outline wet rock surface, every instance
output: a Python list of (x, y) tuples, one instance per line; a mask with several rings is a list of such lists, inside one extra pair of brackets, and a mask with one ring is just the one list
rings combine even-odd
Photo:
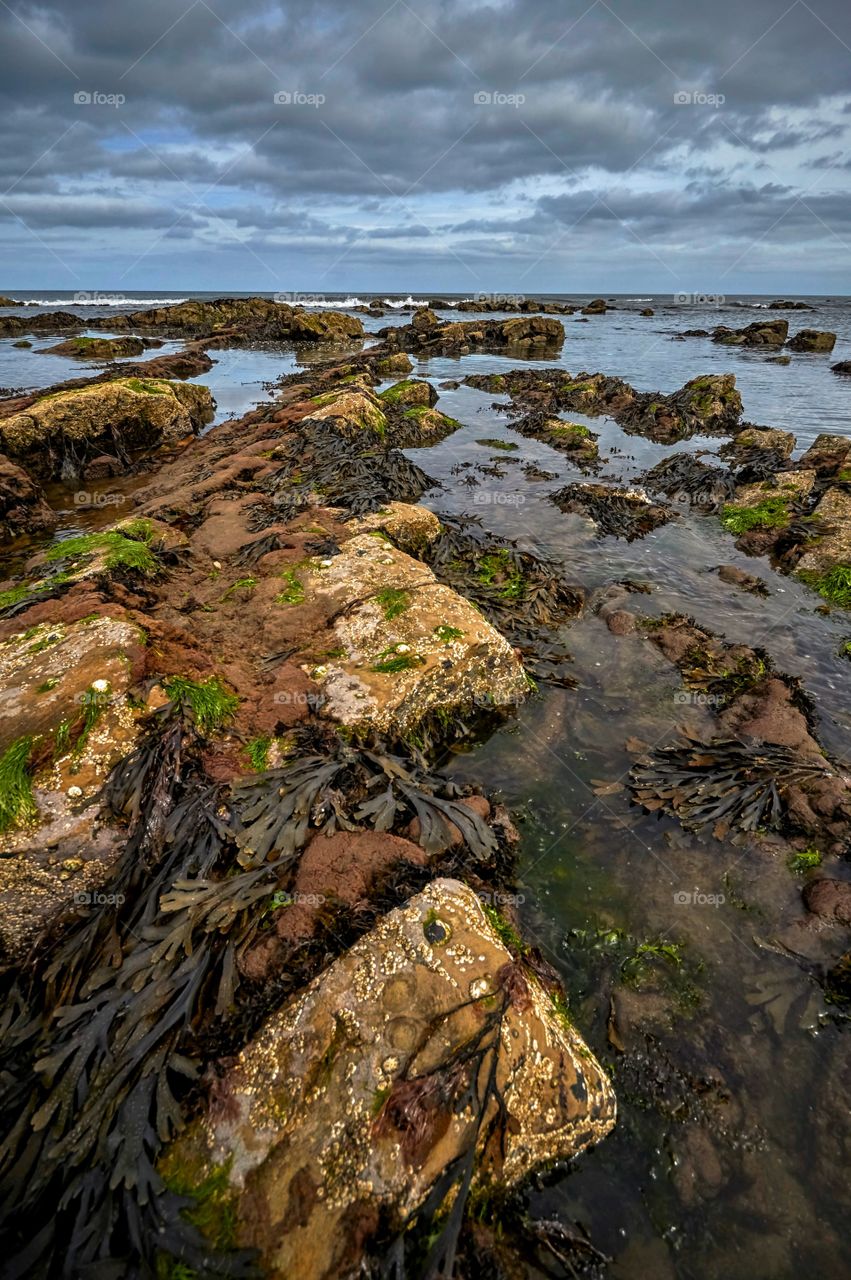
[(160, 1171), (183, 1187), (202, 1184), (216, 1168), (224, 1171), (223, 1197), (236, 1221), (235, 1242), (258, 1248), (267, 1276), (329, 1277), (350, 1270), (387, 1213), (391, 1234), (401, 1233), (422, 1207), (430, 1188), (457, 1162), (470, 1169), (474, 1186), (511, 1185), (534, 1168), (598, 1142), (615, 1122), (615, 1098), (605, 1074), (532, 973), (518, 965), (491, 926), (476, 895), (456, 881), (437, 880), (404, 907), (388, 915), (289, 1006), (273, 1017), (243, 1052), (221, 1086), (222, 1105), (201, 1118), (165, 1156)]

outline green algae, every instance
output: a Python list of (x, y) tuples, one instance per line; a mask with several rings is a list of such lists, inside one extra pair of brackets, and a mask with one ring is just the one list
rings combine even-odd
[(28, 767), (34, 741), (33, 736), (25, 735), (13, 742), (0, 757), (0, 832), (4, 832), (27, 822), (37, 816), (37, 809), (33, 795), (31, 777)]

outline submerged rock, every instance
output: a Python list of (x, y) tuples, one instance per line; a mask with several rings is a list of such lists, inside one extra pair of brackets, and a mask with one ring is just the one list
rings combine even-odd
[(48, 504), (40, 487), (22, 469), (0, 453), (0, 541), (8, 541), (23, 533), (34, 532), (54, 527), (59, 519)]
[(308, 601), (318, 600), (337, 616), (333, 626), (341, 653), (310, 672), (325, 696), (325, 714), (345, 725), (386, 733), (411, 734), (427, 716), (446, 720), (472, 711), (515, 706), (527, 696), (530, 686), (513, 648), (470, 602), (437, 580), (430, 569), (374, 534), (366, 533), (346, 541), (340, 554), (324, 562), (312, 560), (301, 575)]
[(549, 495), (549, 500), (555, 503), (562, 511), (579, 513), (594, 521), (601, 534), (632, 541), (643, 536), (677, 516), (677, 512), (668, 507), (652, 502), (642, 490), (609, 486), (599, 483), (572, 483)]
[[(354, 1273), (375, 1236), (402, 1235), (445, 1170), (475, 1153), (474, 1188), (513, 1187), (540, 1166), (573, 1156), (605, 1137), (615, 1122), (615, 1098), (608, 1079), (580, 1037), (533, 974), (516, 963), (491, 924), (476, 893), (455, 880), (438, 880), (401, 908), (391, 912), (282, 1011), (273, 1015), (220, 1083), (218, 1099), (165, 1154), (160, 1170), (168, 1185), (190, 1195), (215, 1175), (220, 1183), (220, 1207), (233, 1224), (233, 1244), (257, 1248), (266, 1277), (317, 1280)], [(453, 1193), (444, 1182), (441, 1198), (449, 1204)]]
[(214, 402), (206, 386), (149, 379), (128, 378), (98, 383), (38, 398), (25, 410), (0, 420), (0, 441), (5, 452), (15, 459), (21, 459), (36, 476), (54, 479), (79, 472), (86, 461), (101, 454), (114, 454), (126, 460), (131, 451), (177, 442), (199, 431), (213, 416)]

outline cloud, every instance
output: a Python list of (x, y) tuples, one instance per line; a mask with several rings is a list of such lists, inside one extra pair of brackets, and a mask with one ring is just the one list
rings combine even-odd
[(325, 288), (351, 288), (351, 271), (361, 269), (360, 287), (414, 287), (469, 288), (473, 276), (483, 288), (540, 264), (526, 287), (548, 287), (555, 269), (576, 270), (572, 246), (581, 244), (586, 264), (604, 273), (590, 288), (632, 287), (638, 269), (646, 284), (707, 267), (707, 247), (715, 243), (718, 277), (737, 259), (737, 282), (803, 269), (794, 234), (804, 235), (815, 275), (832, 263), (832, 290), (851, 286), (847, 217), (850, 12), (839, 0), (784, 5), (772, 0), (683, 6), (680, 0), (602, 0), (567, 11), (562, 1), (369, 0), (357, 5), (247, 0), (236, 11), (217, 0), (120, 5), (104, 0), (19, 0), (17, 10), (0, 6), (0, 237), (13, 265), (2, 286), (62, 286), (40, 237), (78, 274), (96, 261), (111, 279), (185, 287), (265, 287), (322, 273)]

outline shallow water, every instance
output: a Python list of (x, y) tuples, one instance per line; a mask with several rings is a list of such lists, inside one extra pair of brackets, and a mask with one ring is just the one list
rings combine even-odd
[[(676, 823), (639, 814), (619, 788), (634, 758), (626, 739), (652, 744), (672, 739), (680, 725), (700, 726), (709, 713), (683, 699), (678, 673), (640, 636), (615, 637), (590, 609), (564, 629), (576, 690), (544, 689), (486, 742), (449, 758), (448, 770), (502, 794), (522, 831), (517, 886), (525, 931), (564, 978), (575, 1023), (614, 1073), (621, 1115), (615, 1132), (571, 1171), (530, 1193), (535, 1210), (586, 1226), (595, 1246), (613, 1257), (612, 1276), (723, 1280), (786, 1277), (802, 1271), (831, 1279), (848, 1274), (841, 1236), (847, 1229), (847, 1044), (818, 988), (799, 967), (760, 946), (801, 915), (801, 879), (771, 855), (685, 835)], [(816, 703), (822, 745), (842, 762), (851, 743), (851, 691), (839, 643), (851, 633), (848, 616), (815, 614), (816, 597), (800, 584), (739, 553), (716, 519), (685, 508), (678, 519), (633, 543), (598, 536), (590, 520), (561, 513), (546, 496), (567, 482), (585, 477), (560, 454), (511, 430), (501, 397), (461, 387), (441, 392), (440, 408), (462, 422), (461, 429), (432, 449), (408, 451), (441, 484), (422, 499), (436, 511), (475, 517), (484, 528), (558, 561), (566, 580), (591, 592), (623, 578), (648, 583), (653, 592), (630, 598), (636, 612), (682, 611), (728, 639), (766, 647), (779, 670), (797, 675)], [(642, 389), (672, 390), (703, 372), (735, 371), (749, 419), (796, 432), (801, 449), (821, 430), (848, 431), (851, 382), (832, 375), (828, 365), (851, 354), (851, 309), (846, 301), (822, 304), (817, 313), (787, 313), (792, 328), (829, 327), (841, 335), (832, 357), (793, 356), (789, 367), (703, 339), (671, 341), (676, 329), (749, 324), (757, 309), (686, 307), (666, 299), (630, 303), (636, 310), (565, 323), (568, 336), (561, 359), (545, 363), (618, 375)], [(611, 991), (623, 982), (623, 951), (653, 940), (681, 947), (679, 966), (660, 962), (660, 980), (677, 988), (674, 1055), (651, 1045), (643, 1069), (631, 1073), (606, 1038)], [(214, 370), (200, 377), (218, 400), (217, 420), (243, 413), (267, 393), (262, 384), (297, 367), (296, 353), (264, 349), (213, 352)], [(669, 448), (624, 433), (610, 419), (572, 416), (600, 436), (601, 479), (632, 479), (670, 453), (684, 449), (715, 452), (723, 440), (696, 438)], [(416, 373), (436, 384), (475, 372), (497, 372), (531, 363), (489, 355), (419, 361)], [(722, 563), (740, 565), (765, 580), (771, 594), (763, 600), (721, 583), (713, 570)], [(11, 365), (47, 368), (44, 384), (61, 379), (59, 359), (16, 350)], [(81, 514), (67, 501), (68, 528), (106, 522), (102, 508)], [(484, 436), (515, 443), (509, 454), (475, 442)], [(468, 466), (494, 461), (502, 474), (485, 476)], [(554, 476), (532, 481), (523, 470), (529, 462)], [(364, 320), (371, 330), (409, 317)], [(841, 862), (828, 874), (848, 878), (851, 865)], [(23, 375), (4, 371), (0, 381), (17, 386)], [(641, 304), (657, 307), (653, 319), (636, 314)]]

